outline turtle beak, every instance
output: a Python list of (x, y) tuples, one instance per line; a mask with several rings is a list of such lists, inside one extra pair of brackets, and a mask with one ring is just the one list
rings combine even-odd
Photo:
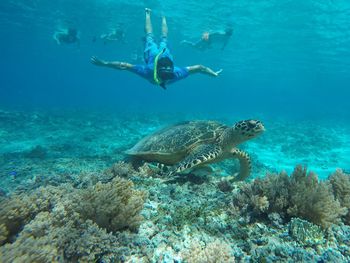
[(260, 132), (265, 132), (266, 130), (263, 124), (260, 122), (258, 125), (258, 130), (259, 128)]
[(251, 120), (249, 121), (248, 122), (248, 126), (249, 126), (254, 129), (257, 133), (261, 133), (265, 131), (265, 128), (262, 122), (258, 120)]

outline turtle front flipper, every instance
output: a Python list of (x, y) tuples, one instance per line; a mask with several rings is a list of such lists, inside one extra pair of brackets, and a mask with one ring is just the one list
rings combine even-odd
[(233, 178), (233, 180), (237, 181), (241, 181), (246, 179), (250, 174), (251, 170), (251, 161), (249, 155), (243, 151), (240, 150), (236, 148), (235, 147), (232, 151), (233, 157), (238, 159), (240, 164), (240, 171), (238, 175)]
[(201, 145), (194, 148), (194, 149), (184, 160), (170, 168), (168, 172), (165, 173), (166, 176), (173, 176), (174, 174), (184, 172), (185, 170), (192, 169), (196, 167), (204, 164), (213, 162), (216, 159), (222, 154), (221, 148), (213, 145)]

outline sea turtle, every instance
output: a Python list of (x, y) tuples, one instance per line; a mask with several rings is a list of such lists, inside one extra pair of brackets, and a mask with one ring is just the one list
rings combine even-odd
[(249, 176), (251, 168), (251, 162), (248, 154), (236, 148), (237, 145), (257, 136), (265, 130), (263, 124), (257, 120), (244, 120), (238, 122), (232, 127), (214, 121), (193, 121), (183, 122), (163, 129), (147, 136), (126, 152), (127, 154), (149, 162), (155, 162), (170, 166), (166, 174), (172, 175), (207, 164), (217, 162), (229, 158), (237, 158), (240, 163), (240, 172), (236, 178), (238, 180), (242, 180)]

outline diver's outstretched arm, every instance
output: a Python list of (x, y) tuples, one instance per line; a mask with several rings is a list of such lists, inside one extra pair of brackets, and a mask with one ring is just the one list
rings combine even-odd
[(91, 63), (97, 66), (109, 67), (110, 68), (121, 70), (131, 70), (134, 66), (135, 65), (126, 62), (112, 61), (106, 61), (96, 58), (98, 57), (92, 56), (91, 59)]
[(186, 45), (191, 47), (195, 47), (196, 44), (193, 42), (185, 40), (183, 40), (179, 43), (182, 45)]
[(186, 67), (190, 74), (197, 73), (201, 73), (212, 76), (217, 77), (223, 70), (221, 69), (217, 71), (214, 71), (208, 67), (201, 65), (193, 65), (195, 66), (190, 66)]

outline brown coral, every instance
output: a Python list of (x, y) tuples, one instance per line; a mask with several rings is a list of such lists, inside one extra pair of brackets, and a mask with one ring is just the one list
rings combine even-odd
[(13, 195), (11, 198), (2, 200), (0, 204), (0, 211), (2, 211), (0, 215), (1, 232), (6, 233), (6, 237), (2, 237), (0, 241), (0, 245), (9, 240), (21, 231), (24, 225), (34, 218), (38, 213), (42, 211), (46, 211), (50, 209), (54, 203), (63, 196), (65, 192), (62, 188), (48, 187), (46, 188), (40, 188), (30, 194), (21, 193)]
[[(325, 228), (329, 227), (331, 224), (340, 222), (342, 216), (347, 213), (346, 202), (341, 202), (335, 199), (330, 185), (326, 182), (319, 181), (316, 174), (312, 172), (307, 173), (307, 170), (301, 166), (297, 166), (290, 177), (284, 172), (277, 174), (268, 175), (262, 179), (258, 179), (251, 183), (242, 187), (239, 193), (234, 196), (234, 205), (244, 208), (242, 211), (246, 213), (252, 213), (257, 216), (264, 216), (276, 212), (283, 216), (288, 218), (293, 217), (299, 217), (308, 220)], [(346, 189), (334, 186), (341, 196), (346, 196), (347, 190)], [(340, 181), (338, 177), (333, 180), (335, 186), (337, 180)]]
[(27, 194), (15, 194), (1, 202), (0, 229), (0, 241), (8, 243), (0, 247), (1, 258), (6, 262), (52, 262), (73, 261), (92, 262), (98, 260), (103, 254), (104, 258), (109, 253), (119, 254), (115, 251), (119, 249), (117, 234), (107, 233), (107, 231), (118, 231), (128, 228), (136, 231), (142, 219), (139, 214), (142, 208), (146, 196), (145, 192), (134, 190), (132, 182), (116, 177), (113, 181), (105, 184), (99, 183), (92, 187), (84, 189), (77, 189), (67, 186), (42, 188)]
[(210, 243), (209, 243), (202, 247), (198, 242), (193, 242), (188, 250), (183, 253), (183, 257), (186, 263), (205, 263), (209, 262), (214, 263), (231, 263), (235, 262), (234, 257), (231, 252), (231, 248), (228, 244), (223, 242), (219, 240), (216, 240)]
[(336, 199), (340, 202), (341, 206), (345, 207), (348, 209), (348, 213), (345, 215), (344, 220), (346, 224), (350, 224), (350, 176), (349, 174), (345, 174), (341, 169), (337, 169), (336, 172), (331, 175), (329, 179), (331, 185)]
[(65, 261), (74, 262), (93, 262), (97, 260), (100, 255), (111, 253), (117, 250), (113, 248), (118, 246), (117, 238), (111, 234), (106, 233), (106, 231), (97, 227), (92, 221), (84, 221), (75, 213), (71, 213), (65, 209), (63, 205), (58, 205), (51, 213), (47, 212), (41, 212), (28, 224), (24, 228), (14, 242), (6, 245), (0, 248), (4, 262), (61, 262)]
[(290, 216), (297, 216), (319, 225), (325, 228), (329, 227), (331, 224), (340, 222), (340, 217), (347, 212), (346, 208), (342, 207), (339, 202), (335, 199), (331, 189), (327, 183), (319, 181), (316, 174), (312, 172), (307, 173), (307, 169), (300, 166), (297, 166), (291, 176), (290, 193), (290, 207), (286, 210)]
[(110, 183), (104, 184), (98, 183), (91, 189), (81, 190), (80, 194), (76, 196), (76, 200), (75, 204), (79, 204), (74, 209), (81, 214), (83, 218), (90, 219), (95, 222), (101, 227), (111, 231), (116, 231), (128, 228), (135, 231), (139, 226), (142, 218), (139, 214), (143, 207), (146, 196), (145, 192), (139, 191), (133, 189), (133, 182), (117, 178)]
[(269, 202), (267, 197), (265, 196), (253, 195), (251, 198), (251, 202), (253, 203), (253, 207), (254, 211), (259, 213), (262, 212), (266, 211), (269, 207)]
[(268, 212), (275, 212), (284, 210), (288, 207), (289, 203), (290, 189), (290, 179), (287, 173), (283, 171), (279, 174), (268, 174), (263, 180), (259, 179), (255, 181), (253, 185), (254, 191), (259, 191), (260, 195), (264, 195), (268, 197), (269, 203), (269, 207)]

